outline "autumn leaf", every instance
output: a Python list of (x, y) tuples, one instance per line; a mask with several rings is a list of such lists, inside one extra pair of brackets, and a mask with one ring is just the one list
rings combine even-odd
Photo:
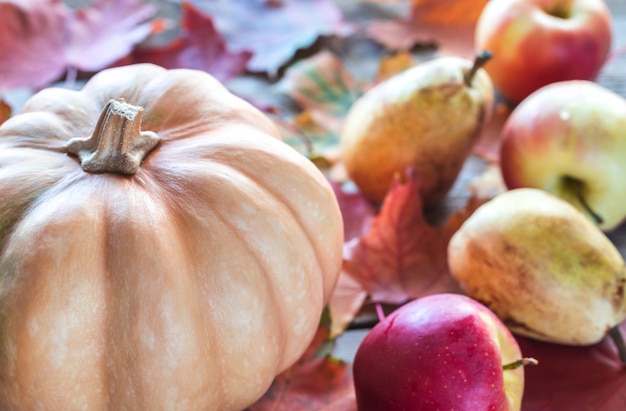
[(387, 20), (371, 22), (368, 31), (371, 38), (379, 42), (391, 50), (409, 50), (416, 45), (436, 45), (440, 54), (473, 57), (474, 53), (474, 34), (476, 23), (481, 12), (488, 0), (414, 0), (409, 16), (402, 19), (391, 21)]
[(72, 12), (66, 28), (70, 33), (70, 38), (63, 39), (68, 42), (65, 46), (65, 56), (68, 65), (84, 71), (94, 72), (105, 68), (113, 62), (130, 53), (134, 46), (147, 38), (160, 23), (156, 20), (150, 21), (155, 12), (154, 8), (141, 1), (133, 0), (99, 0), (86, 7), (81, 8)]
[(349, 326), (354, 320), (361, 309), (367, 297), (367, 292), (359, 282), (343, 271), (340, 275), (337, 283), (329, 301), (329, 307), (331, 322), (330, 334), (331, 338), (335, 338), (341, 335)]
[[(330, 338), (335, 338), (344, 332), (349, 325), (356, 317), (367, 297), (367, 293), (361, 284), (347, 273), (342, 272), (329, 301), (330, 321)], [(370, 231), (372, 222), (377, 212), (376, 208), (355, 190), (347, 190), (335, 182), (331, 181), (342, 215), (344, 226), (344, 241), (348, 242), (352, 239), (360, 237)]]
[(331, 182), (336, 197), (340, 207), (344, 224), (344, 241), (347, 242), (355, 238), (361, 237), (370, 231), (373, 219), (377, 213), (376, 208), (359, 193), (356, 189), (348, 190), (338, 184)]
[(283, 78), (275, 87), (275, 91), (289, 96), (303, 109), (314, 112), (322, 112), (337, 118), (345, 116), (354, 102), (361, 95), (361, 89), (347, 70), (339, 57), (328, 51), (322, 51), (311, 57), (297, 62), (287, 70)]
[(379, 63), (378, 71), (376, 75), (374, 84), (377, 84), (390, 78), (416, 65), (414, 57), (408, 51), (401, 51), (391, 55), (387, 55), (382, 57)]
[(276, 377), (269, 389), (259, 401), (245, 411), (283, 411), (306, 410), (318, 410), (338, 404), (354, 403), (354, 390), (350, 364), (335, 358), (328, 354), (320, 356), (319, 352), (325, 350), (324, 346), (329, 343), (329, 323), (323, 319), (320, 328), (306, 351), (294, 365)]
[(302, 154), (312, 159), (322, 157), (328, 160), (326, 167), (330, 167), (338, 160), (339, 154), (339, 136), (337, 132), (324, 125), (323, 121), (318, 118), (314, 112), (306, 110), (293, 116), (287, 117), (272, 115), (273, 119), (278, 127), (280, 131), (283, 141), (294, 148)]
[[(549, 411), (556, 410), (579, 411), (622, 411), (626, 405), (626, 365), (621, 363), (614, 344), (608, 336), (599, 343), (588, 347), (579, 347), (560, 345), (542, 342), (523, 337), (517, 337), (523, 356), (536, 358), (540, 363), (535, 367), (526, 367), (525, 372), (525, 390), (522, 411)], [(626, 334), (626, 322), (620, 325), (621, 332)]]
[(299, 105), (302, 111), (291, 119), (283, 119), (283, 138), (289, 144), (296, 147), (306, 144), (310, 152), (322, 156), (337, 157), (340, 131), (345, 117), (351, 106), (361, 93), (360, 89), (337, 56), (327, 51), (323, 51), (310, 58), (302, 60), (289, 68), (282, 79), (274, 87), (274, 92), (286, 95)]
[(0, 99), (0, 125), (7, 120), (12, 116), (12, 109), (10, 105), (6, 102), (4, 100)]
[(135, 45), (147, 38), (153, 29), (153, 24), (150, 20), (154, 13), (154, 8), (138, 0), (98, 0), (89, 6), (76, 10), (70, 9), (62, 0), (36, 0), (30, 1), (0, 0), (0, 49), (2, 53), (0, 60), (0, 89), (23, 87), (41, 88), (60, 78), (69, 68), (92, 72), (105, 68), (128, 54)]
[[(403, 183), (397, 175), (383, 203), (382, 208), (372, 221), (370, 230), (361, 236), (350, 239), (344, 245), (344, 258), (343, 271), (360, 283), (373, 301), (394, 304), (404, 303), (408, 300), (438, 292), (461, 292), (459, 286), (450, 275), (447, 264), (447, 246), (450, 239), (468, 217), (480, 206), (506, 189), (498, 165), (488, 165), (483, 172), (473, 178), (468, 187), (470, 194), (464, 206), (453, 211), (445, 223), (439, 226), (433, 226), (428, 223), (424, 215), (422, 200), (419, 194), (420, 177), (410, 168)], [(346, 205), (340, 202), (340, 206)]]
[(345, 36), (352, 32), (350, 25), (345, 22), (340, 8), (331, 0), (289, 1), (269, 1), (249, 0), (227, 1), (205, 1), (197, 0), (193, 2), (206, 13), (214, 18), (217, 29), (225, 37), (229, 48), (235, 51), (251, 50), (253, 55), (247, 66), (248, 70), (255, 72), (267, 72), (273, 77), (280, 68), (294, 56), (297, 50), (311, 47), (320, 36), (340, 35)]
[(180, 36), (167, 45), (148, 48), (138, 47), (133, 53), (132, 58), (134, 63), (148, 62), (156, 64), (169, 69), (178, 68), (186, 68), (200, 70), (210, 73), (220, 81), (224, 82), (242, 73), (252, 56), (252, 52), (244, 50), (236, 52), (229, 51), (223, 38), (217, 31), (212, 17), (205, 14), (195, 7), (187, 3), (182, 3), (182, 12), (181, 31)]
[(61, 32), (69, 19), (69, 9), (59, 0), (44, 3), (9, 1), (0, 1), (0, 49), (2, 53), (0, 60), (0, 89), (6, 89), (20, 87), (30, 87), (39, 88), (47, 85), (61, 76), (67, 67), (62, 51), (62, 45), (57, 33)]
[(473, 153), (484, 160), (490, 163), (498, 163), (500, 155), (500, 140), (502, 129), (513, 109), (510, 105), (500, 101), (497, 101), (495, 105), (490, 118), (487, 123), (473, 149)]
[[(355, 101), (368, 89), (382, 81), (407, 69), (415, 64), (410, 53), (399, 53), (381, 57), (377, 73), (371, 80), (363, 82), (356, 81), (338, 56), (328, 51), (322, 51), (309, 58), (304, 59), (289, 67), (283, 77), (273, 88), (274, 92), (287, 96), (295, 102), (302, 111), (290, 118), (278, 116), (275, 119), (282, 131), (283, 140), (302, 153), (310, 156), (320, 156), (326, 158), (332, 167), (340, 160), (340, 134), (345, 118)], [(345, 181), (344, 177), (338, 177), (338, 181)], [(335, 175), (343, 174), (342, 170)]]
[(360, 282), (374, 301), (398, 304), (434, 292), (449, 291), (456, 289), (447, 268), (447, 243), (451, 235), (446, 229), (430, 226), (425, 220), (422, 201), (419, 192), (420, 178), (414, 171), (408, 170), (405, 183), (400, 183), (400, 178), (396, 178), (382, 205), (380, 212), (373, 221), (371, 231), (362, 237), (356, 238), (347, 243), (344, 248), (344, 270)]
[(288, 370), (277, 377), (266, 394), (256, 403), (247, 409), (250, 411), (270, 411), (318, 410), (324, 406), (328, 406), (347, 397), (353, 396), (353, 384), (350, 372), (350, 364), (330, 356), (322, 358), (299, 362)]

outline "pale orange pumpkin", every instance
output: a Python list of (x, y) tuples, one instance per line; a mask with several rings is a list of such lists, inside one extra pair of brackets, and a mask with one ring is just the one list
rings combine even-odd
[(22, 113), (0, 125), (0, 410), (22, 411), (123, 410), (241, 410), (260, 397), (278, 373), (295, 362), (311, 341), (340, 269), (343, 231), (339, 208), (327, 180), (309, 161), (280, 140), (272, 122), (253, 106), (233, 95), (207, 73), (190, 70), (166, 70), (149, 64), (109, 69), (94, 76), (81, 91), (51, 88), (39, 92), (26, 103)]

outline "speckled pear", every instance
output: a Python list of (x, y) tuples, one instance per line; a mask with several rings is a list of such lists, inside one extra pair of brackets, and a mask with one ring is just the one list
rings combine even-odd
[(348, 175), (366, 198), (375, 203), (382, 202), (396, 174), (404, 177), (407, 167), (413, 167), (421, 180), (421, 196), (427, 206), (439, 203), (451, 188), (491, 113), (494, 100), (494, 91), (490, 78), (481, 66), (491, 57), (490, 53), (486, 52), (478, 55), (474, 62), (468, 59), (452, 56), (440, 57), (417, 65), (380, 83), (358, 99), (349, 111), (341, 133), (341, 153)]
[(626, 319), (626, 269), (622, 256), (607, 236), (581, 212), (565, 201), (543, 190), (528, 188), (508, 190), (498, 195), (475, 211), (452, 237), (448, 249), (448, 259), (451, 272), (468, 295), (482, 302), (495, 312), (513, 332), (540, 340), (570, 345), (590, 345), (598, 342), (614, 327)]

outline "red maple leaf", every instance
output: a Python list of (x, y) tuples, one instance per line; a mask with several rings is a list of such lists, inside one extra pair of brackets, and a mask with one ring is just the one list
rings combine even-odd
[(169, 69), (178, 68), (187, 68), (205, 71), (211, 74), (222, 82), (230, 79), (243, 72), (252, 55), (252, 51), (245, 51), (233, 52), (228, 50), (225, 41), (215, 28), (213, 17), (209, 16), (190, 4), (185, 2), (182, 6), (182, 16), (180, 36), (167, 45), (148, 48), (137, 48), (131, 56), (134, 63), (148, 62), (156, 64)]
[(412, 171), (408, 170), (405, 184), (396, 178), (382, 205), (380, 212), (373, 221), (371, 230), (363, 236), (355, 238), (344, 246), (344, 271), (360, 282), (374, 301), (398, 304), (414, 298), (436, 292), (449, 291), (457, 291), (458, 287), (450, 275), (447, 266), (447, 244), (456, 226), (432, 227), (424, 217), (422, 200), (419, 194), (420, 177)]

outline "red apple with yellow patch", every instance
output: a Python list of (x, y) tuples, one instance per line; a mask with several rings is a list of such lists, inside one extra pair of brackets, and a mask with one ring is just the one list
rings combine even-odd
[(485, 306), (475, 300), (460, 294), (443, 293), (427, 296), (412, 301), (396, 310), (375, 326), (366, 336), (358, 348), (353, 365), (354, 380), (358, 411), (421, 410), (446, 410), (469, 411), (483, 410), (502, 411), (520, 411), (524, 385), (524, 371), (520, 366), (527, 362), (534, 363), (533, 359), (523, 359), (517, 341), (496, 315)]
[(620, 226), (626, 219), (626, 98), (592, 81), (574, 80), (550, 84), (533, 93), (515, 108), (506, 121), (501, 132), (500, 167), (504, 181), (509, 189), (528, 187), (541, 189), (568, 201), (604, 231), (611, 231)]
[(612, 24), (610, 11), (603, 0), (499, 0), (488, 2), (480, 15), (475, 34), (476, 49), (493, 51), (493, 58), (485, 67), (498, 91), (511, 102), (518, 103), (537, 89), (553, 82), (571, 80), (590, 80), (595, 79), (606, 60), (611, 47), (612, 35)]

